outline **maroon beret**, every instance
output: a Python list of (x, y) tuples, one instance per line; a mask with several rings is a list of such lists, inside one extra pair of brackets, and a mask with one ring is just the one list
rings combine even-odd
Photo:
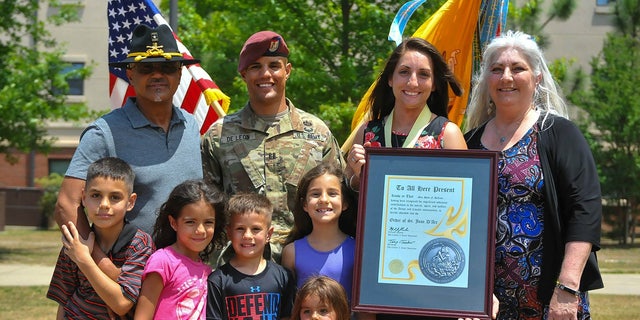
[(239, 57), (238, 71), (240, 72), (248, 67), (252, 63), (263, 56), (277, 56), (288, 57), (289, 53), (289, 50), (282, 36), (272, 31), (260, 31), (249, 37), (244, 44)]

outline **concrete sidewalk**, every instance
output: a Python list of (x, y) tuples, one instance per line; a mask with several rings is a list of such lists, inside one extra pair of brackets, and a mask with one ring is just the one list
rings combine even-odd
[(590, 294), (605, 294), (628, 295), (640, 295), (640, 286), (637, 284), (640, 284), (640, 274), (602, 274), (604, 284), (604, 288), (596, 290), (590, 292)]
[(0, 286), (38, 286), (49, 285), (53, 272), (54, 266), (29, 265), (17, 264), (0, 264)]
[[(0, 264), (0, 286), (44, 286), (49, 285), (54, 267), (50, 266), (11, 264)], [(640, 295), (640, 286), (636, 285), (640, 283), (640, 274), (602, 274), (605, 285), (605, 288), (597, 290), (591, 292), (591, 294), (606, 294), (629, 295)]]

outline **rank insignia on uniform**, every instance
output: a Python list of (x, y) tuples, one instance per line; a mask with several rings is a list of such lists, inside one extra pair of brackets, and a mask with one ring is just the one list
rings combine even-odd
[(276, 52), (278, 50), (279, 46), (279, 38), (273, 38), (271, 42), (268, 50), (271, 52)]

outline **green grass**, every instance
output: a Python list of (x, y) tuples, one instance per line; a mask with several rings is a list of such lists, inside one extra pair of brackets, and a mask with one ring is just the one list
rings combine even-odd
[(634, 319), (640, 319), (640, 296), (634, 295), (616, 295), (594, 294), (590, 294), (590, 304), (592, 311), (592, 319), (603, 320)]
[(55, 265), (58, 254), (62, 246), (61, 239), (61, 234), (59, 230), (48, 230), (16, 229), (6, 228), (8, 229), (0, 233), (0, 263), (5, 264), (30, 264), (50, 266)]
[(55, 319), (58, 304), (52, 300), (46, 298), (47, 286), (34, 286), (30, 287), (24, 286), (18, 287), (0, 287), (0, 318), (5, 319), (21, 319), (25, 320), (48, 319)]
[[(47, 231), (26, 229), (8, 229), (0, 233), (0, 263), (21, 263), (54, 266), (61, 246), (61, 235), (59, 230), (51, 230)], [(54, 319), (58, 305), (45, 297), (47, 286), (22, 287), (0, 287), (0, 319)], [(640, 319), (640, 296), (626, 295), (611, 295), (599, 294), (595, 291), (591, 296), (592, 318), (600, 320), (629, 319)], [(598, 252), (599, 264), (602, 272), (609, 273), (640, 273), (640, 245), (621, 247), (610, 243), (604, 242), (603, 248)]]
[(602, 246), (601, 250), (597, 252), (599, 268), (602, 273), (640, 273), (640, 244), (622, 246), (610, 244)]

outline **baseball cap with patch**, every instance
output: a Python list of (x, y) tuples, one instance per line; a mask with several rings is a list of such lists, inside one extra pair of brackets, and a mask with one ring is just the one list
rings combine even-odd
[(239, 60), (238, 71), (240, 72), (248, 67), (252, 63), (263, 56), (277, 56), (288, 57), (289, 53), (289, 50), (282, 36), (272, 31), (262, 31), (255, 33), (246, 40), (240, 53)]

